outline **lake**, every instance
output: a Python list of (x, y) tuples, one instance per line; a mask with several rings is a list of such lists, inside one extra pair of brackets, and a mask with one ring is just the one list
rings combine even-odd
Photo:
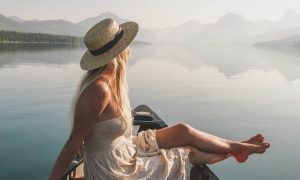
[[(276, 50), (243, 45), (220, 46), (214, 45), (185, 45), (166, 44), (162, 45), (132, 46), (132, 56), (128, 64), (128, 81), (130, 90), (129, 94), (132, 108), (140, 104), (147, 104), (156, 112), (170, 125), (182, 122), (187, 123), (198, 129), (223, 137), (241, 141), (260, 132), (272, 143), (272, 147), (263, 155), (252, 155), (246, 163), (238, 164), (232, 158), (217, 164), (209, 166), (221, 180), (266, 180), (299, 179), (300, 146), (299, 142), (300, 138), (299, 130), (300, 124), (300, 54), (298, 49), (292, 49)], [(73, 47), (14, 47), (4, 48), (1, 44), (0, 57), (0, 138), (0, 179), (46, 179), (58, 154), (66, 140), (70, 131), (70, 118), (69, 113), (70, 103), (77, 84), (84, 71), (79, 68), (80, 57), (86, 49)]]

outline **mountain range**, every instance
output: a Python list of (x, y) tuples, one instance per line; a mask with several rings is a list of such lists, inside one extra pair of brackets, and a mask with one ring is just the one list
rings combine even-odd
[[(252, 44), (262, 41), (267, 42), (276, 40), (276, 43), (280, 43), (280, 40), (286, 41), (291, 40), (295, 37), (295, 39), (299, 39), (300, 33), (300, 13), (298, 13), (293, 10), (287, 10), (279, 20), (273, 20), (251, 21), (238, 14), (232, 13), (227, 13), (220, 17), (216, 22), (208, 24), (204, 24), (197, 20), (190, 20), (178, 26), (163, 28), (158, 28), (152, 29), (141, 27), (136, 40), (154, 43), (243, 43)], [(0, 30), (26, 32), (45, 33), (78, 36), (83, 36), (90, 27), (105, 18), (109, 17), (115, 19), (119, 24), (130, 20), (128, 19), (121, 18), (117, 15), (110, 12), (106, 12), (94, 17), (85, 19), (76, 23), (70, 22), (62, 19), (56, 20), (28, 20), (15, 16), (7, 17), (3, 15), (0, 15)], [(292, 43), (294, 44), (298, 44), (298, 40)]]
[(232, 13), (228, 13), (221, 17), (214, 23), (206, 25), (201, 29), (195, 33), (191, 34), (187, 41), (194, 43), (200, 42), (205, 43), (243, 43), (252, 44), (261, 41), (268, 41), (294, 37), (300, 35), (300, 14), (292, 10), (288, 10), (279, 20), (275, 21), (268, 20), (258, 21), (254, 22), (246, 19), (241, 15)]

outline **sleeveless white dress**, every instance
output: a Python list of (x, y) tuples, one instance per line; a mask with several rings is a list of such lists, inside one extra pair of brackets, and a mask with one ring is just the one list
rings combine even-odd
[(139, 179), (155, 180), (166, 179), (170, 180), (185, 179), (189, 179), (191, 164), (188, 157), (189, 149), (182, 147), (167, 149), (159, 149), (156, 140), (156, 130), (148, 130), (139, 132), (137, 135), (132, 135), (132, 126), (126, 129), (126, 125), (124, 121), (122, 121), (120, 117), (101, 122), (97, 122), (91, 133), (87, 137), (84, 144), (85, 148), (84, 171), (85, 180), (93, 180), (128, 179), (132, 180)]

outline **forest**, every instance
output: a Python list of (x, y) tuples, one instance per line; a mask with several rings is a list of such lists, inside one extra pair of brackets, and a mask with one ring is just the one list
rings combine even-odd
[(7, 31), (0, 31), (0, 42), (17, 42), (36, 43), (48, 43), (67, 44), (78, 44), (81, 42), (81, 38), (73, 36), (63, 35), (58, 35), (39, 33), (29, 33), (25, 32)]

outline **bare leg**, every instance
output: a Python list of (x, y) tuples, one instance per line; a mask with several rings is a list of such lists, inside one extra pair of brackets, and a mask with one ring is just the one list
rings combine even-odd
[[(231, 144), (231, 146), (235, 148), (235, 152), (228, 152), (227, 158), (231, 156), (232, 155), (235, 157), (238, 162), (242, 162), (246, 161), (249, 155), (255, 153), (261, 154), (265, 152), (266, 149), (270, 147), (270, 144), (268, 143), (263, 143), (264, 139), (264, 137), (260, 134), (258, 134), (254, 136), (247, 140), (240, 142), (240, 144), (237, 143), (237, 142), (229, 140), (216, 136), (209, 134), (205, 133), (212, 138), (214, 138), (227, 143), (230, 144)], [(219, 159), (218, 155), (222, 157), (223, 156), (225, 156), (221, 154), (211, 154), (211, 156), (215, 156), (213, 157)], [(253, 145), (257, 145), (258, 146), (253, 146)], [(225, 159), (224, 157), (223, 161)]]
[[(212, 164), (222, 161), (232, 156), (229, 154), (223, 154), (211, 153), (205, 152), (195, 148), (192, 146), (187, 146), (187, 147), (190, 151), (189, 158), (191, 163), (195, 165)], [(256, 144), (257, 145), (263, 142), (264, 139), (262, 135), (260, 134), (258, 134), (254, 136), (248, 139), (249, 140), (241, 141), (244, 143)]]
[(194, 146), (189, 146), (185, 147), (188, 148), (190, 150), (189, 157), (190, 162), (195, 165), (212, 164), (222, 161), (226, 159), (231, 156), (228, 154), (223, 154), (209, 153), (205, 152), (193, 147)]
[[(246, 141), (240, 142), (228, 140), (209, 134), (198, 130), (188, 125), (184, 124), (178, 124), (173, 126), (157, 130), (156, 136), (158, 144), (160, 148), (170, 148), (182, 146), (186, 146), (190, 145), (207, 152), (220, 153), (228, 153), (231, 147), (229, 146), (234, 145), (239, 145), (243, 143), (249, 143), (249, 141), (258, 141), (259, 142), (261, 140), (256, 140), (257, 138), (258, 137), (253, 137), (250, 139)], [(256, 143), (251, 143), (254, 144)]]
[[(247, 143), (254, 144), (259, 145), (257, 144), (263, 143), (264, 139), (264, 136), (262, 134), (258, 134), (252, 137), (247, 140), (241, 141), (243, 143)], [(229, 142), (231, 141), (226, 139), (210, 134), (206, 134), (212, 137), (210, 138), (215, 138), (220, 140), (224, 142)]]
[(263, 153), (270, 145), (267, 143), (253, 144), (241, 142), (226, 140), (213, 135), (208, 134), (198, 130), (188, 125), (184, 124), (177, 124), (177, 125), (157, 130), (156, 137), (158, 144), (160, 148), (170, 148), (184, 146), (192, 146), (198, 149), (209, 153), (222, 154), (230, 154), (234, 156), (238, 162), (243, 162), (247, 159), (250, 154), (257, 153)]
[[(255, 145), (262, 146), (266, 149), (269, 148), (270, 144), (268, 143), (263, 143), (264, 139), (263, 135), (259, 134), (258, 134), (245, 141), (241, 141), (241, 143), (246, 143)], [(258, 153), (261, 154), (265, 152), (266, 151), (262, 149), (262, 150), (251, 152), (244, 152), (245, 149), (243, 148), (239, 150), (237, 150), (237, 153), (232, 153), (232, 154), (236, 159), (238, 162), (242, 162), (246, 161), (249, 155), (254, 153)], [(212, 138), (216, 138), (224, 142), (230, 143), (234, 141), (232, 141), (209, 134)], [(223, 155), (221, 154), (214, 154), (214, 156), (218, 156), (219, 155), (222, 157)], [(231, 156), (229, 153), (227, 156), (227, 158)], [(219, 157), (214, 157), (217, 158), (221, 158)], [(250, 147), (249, 145), (248, 148)], [(238, 149), (240, 148), (239, 146)], [(253, 148), (252, 146), (251, 148)]]
[(180, 124), (157, 130), (156, 133), (156, 137), (158, 145), (161, 148), (171, 148), (183, 146), (193, 146), (197, 148), (208, 152), (221, 153), (227, 153), (230, 146), (229, 145), (226, 141), (222, 141), (221, 138), (214, 138), (214, 136), (208, 134), (201, 131), (196, 130), (190, 126), (185, 124), (180, 123)]

